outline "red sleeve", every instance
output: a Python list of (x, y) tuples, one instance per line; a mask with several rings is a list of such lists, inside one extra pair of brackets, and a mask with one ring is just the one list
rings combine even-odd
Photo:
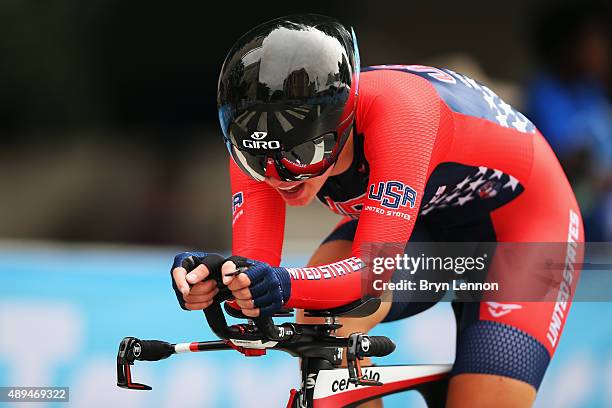
[(258, 182), (250, 178), (242, 172), (230, 158), (230, 175), (232, 191), (232, 254), (265, 262), (273, 266), (278, 266), (280, 262), (284, 235), (285, 213), (285, 203), (275, 190), (264, 182)]
[(395, 253), (385, 252), (386, 257), (402, 251), (410, 236), (416, 220), (427, 178), (437, 163), (449, 148), (452, 135), (452, 117), (432, 86), (424, 79), (394, 71), (378, 71), (377, 76), (362, 82), (358, 116), (359, 132), (365, 135), (364, 149), (370, 168), (370, 177), (352, 251), (353, 257), (336, 263), (315, 268), (289, 268), (292, 280), (292, 289), (288, 306), (311, 309), (321, 309), (342, 306), (361, 298), (362, 273), (368, 269), (358, 266), (367, 256), (363, 249), (370, 243), (401, 243), (395, 247)]

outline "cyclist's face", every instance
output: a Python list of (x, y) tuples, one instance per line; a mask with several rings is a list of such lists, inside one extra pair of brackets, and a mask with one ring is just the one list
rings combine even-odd
[(265, 182), (278, 191), (281, 196), (288, 205), (293, 206), (305, 206), (312, 202), (318, 192), (330, 176), (340, 174), (348, 169), (352, 162), (353, 152), (353, 138), (351, 133), (335, 164), (328, 169), (325, 173), (320, 176), (301, 181), (287, 182), (270, 177), (266, 177)]
[(332, 172), (334, 166), (331, 166), (325, 173), (320, 176), (301, 181), (290, 182), (286, 182), (270, 177), (266, 177), (265, 182), (276, 190), (288, 205), (293, 206), (304, 206), (309, 204), (314, 198)]

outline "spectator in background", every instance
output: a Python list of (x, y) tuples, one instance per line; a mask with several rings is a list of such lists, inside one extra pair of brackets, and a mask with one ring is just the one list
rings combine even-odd
[(533, 21), (532, 44), (542, 70), (532, 79), (527, 90), (527, 113), (552, 146), (564, 167), (580, 203), (585, 221), (586, 239), (592, 241), (612, 241), (612, 108), (606, 86), (610, 78), (611, 62), (611, 25), (610, 11), (604, 3), (582, 2), (558, 6), (554, 9), (549, 8)]

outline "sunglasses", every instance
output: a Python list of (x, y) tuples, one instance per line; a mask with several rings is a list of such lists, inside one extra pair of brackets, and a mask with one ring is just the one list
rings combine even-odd
[(256, 180), (263, 181), (266, 176), (276, 177), (282, 181), (299, 181), (322, 175), (328, 169), (337, 156), (338, 140), (337, 132), (329, 132), (311, 140), (297, 145), (286, 151), (281, 150), (257, 154), (248, 149), (238, 147), (228, 141), (227, 147), (237, 165), (247, 174)]

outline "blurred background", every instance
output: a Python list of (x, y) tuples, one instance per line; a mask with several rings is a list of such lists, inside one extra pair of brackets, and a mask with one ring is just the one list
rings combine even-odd
[[(167, 267), (176, 250), (199, 249), (228, 252), (231, 242), (228, 160), (217, 121), (216, 100), (217, 76), (226, 53), (241, 33), (270, 18), (302, 11), (331, 15), (356, 29), (363, 64), (425, 64), (451, 68), (485, 83), (531, 119), (549, 141), (563, 165), (581, 203), (588, 241), (612, 241), (612, 54), (610, 1), (518, 1), (504, 3), (476, 0), (470, 2), (310, 1), (305, 3), (280, 1), (211, 3), (198, 0), (171, 2), (134, 0), (44, 1), (2, 0), (0, 10), (0, 385), (18, 385), (30, 379), (33, 385), (68, 385), (80, 388), (82, 406), (108, 406), (109, 398), (118, 406), (170, 405), (179, 391), (156, 387), (162, 398), (127, 397), (113, 386), (115, 344), (125, 335), (172, 337), (177, 341), (210, 336), (196, 315), (178, 312), (168, 285)], [(582, 335), (565, 339), (550, 376), (551, 390), (562, 388), (567, 395), (548, 397), (543, 388), (544, 406), (611, 406), (612, 370), (612, 328), (597, 323), (593, 311), (612, 310), (609, 303), (596, 305), (576, 304), (568, 322)], [(288, 212), (284, 262), (302, 264), (336, 221), (336, 217), (318, 203)], [(32, 356), (27, 372), (16, 368), (11, 347), (24, 347), (23, 338), (45, 336), (51, 331), (58, 337), (55, 357), (67, 355), (51, 369)], [(411, 349), (396, 360), (452, 361), (451, 341), (424, 353), (415, 342), (412, 338)], [(257, 361), (245, 369), (243, 359), (235, 358), (232, 373), (260, 373), (263, 364), (279, 370), (269, 381), (287, 377), (289, 360)], [(445, 304), (431, 313), (433, 330), (438, 315), (445, 327), (452, 324)], [(219, 400), (192, 398), (177, 406), (221, 406)], [(211, 375), (191, 361), (185, 368), (204, 384)], [(118, 302), (142, 305), (142, 313), (125, 317)], [(180, 371), (169, 362), (158, 381)], [(67, 344), (87, 343), (72, 354)], [(594, 371), (604, 373), (594, 381), (584, 379)], [(392, 326), (399, 330), (407, 337), (411, 326)], [(579, 378), (563, 376), (569, 366)], [(88, 357), (86, 347), (94, 347), (94, 357)], [(226, 406), (240, 406), (236, 399)]]

